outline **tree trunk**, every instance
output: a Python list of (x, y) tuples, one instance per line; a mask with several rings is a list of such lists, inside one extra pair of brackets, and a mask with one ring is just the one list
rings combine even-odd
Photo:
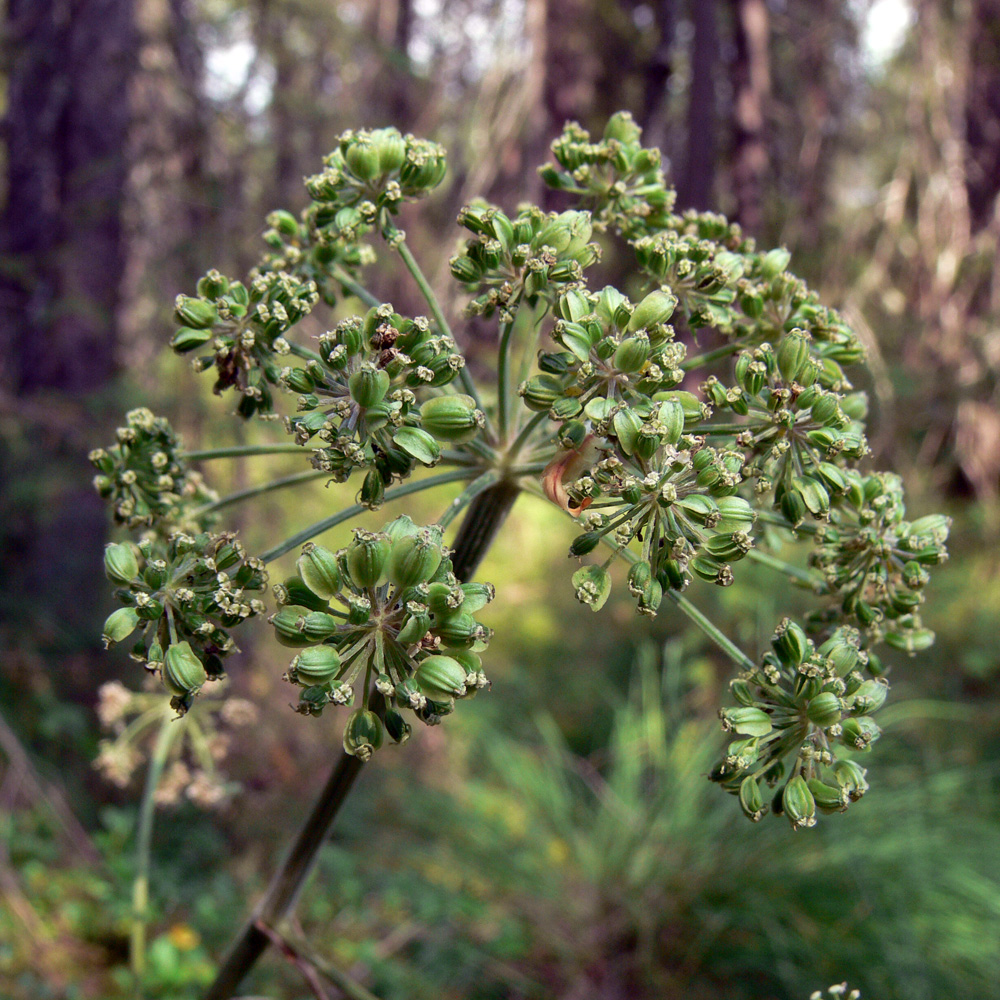
[(734, 97), (733, 120), (734, 135), (733, 180), (736, 202), (736, 218), (747, 232), (759, 236), (763, 226), (763, 182), (768, 163), (768, 153), (764, 135), (766, 102), (770, 89), (769, 42), (769, 22), (765, 0), (733, 0), (735, 32), (735, 56), (733, 66)]
[(680, 209), (695, 208), (703, 211), (714, 206), (714, 182), (716, 170), (716, 75), (719, 51), (716, 0), (695, 0), (692, 6), (694, 33), (691, 56), (692, 72), (689, 96), (686, 163), (678, 187), (678, 205)]
[(0, 575), (9, 599), (17, 602), (25, 632), (36, 642), (95, 633), (94, 576), (98, 574), (106, 521), (104, 509), (89, 487), (91, 471), (81, 439), (102, 431), (95, 427), (92, 396), (107, 386), (115, 371), (116, 319), (124, 255), (121, 209), (126, 181), (126, 147), (129, 121), (128, 88), (136, 47), (133, 0), (7, 0), (6, 31), (12, 41), (5, 132), (8, 171), (6, 199), (0, 227), (0, 386), (20, 428), (0, 453), (0, 478), (6, 532)]

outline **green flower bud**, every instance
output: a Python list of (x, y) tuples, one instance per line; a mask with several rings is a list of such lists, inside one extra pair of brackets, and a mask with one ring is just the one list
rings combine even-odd
[(784, 814), (791, 820), (793, 829), (806, 828), (814, 826), (816, 822), (816, 803), (805, 779), (800, 775), (796, 775), (788, 782), (783, 791), (782, 804)]
[(405, 536), (392, 543), (386, 570), (389, 581), (402, 590), (407, 589), (428, 581), (433, 577), (442, 560), (442, 553), (439, 541), (429, 530), (423, 529), (417, 534)]
[(104, 622), (102, 638), (106, 649), (113, 644), (122, 641), (134, 632), (140, 621), (140, 616), (134, 608), (128, 607), (123, 607), (112, 613)]
[(842, 702), (834, 692), (822, 692), (810, 700), (807, 707), (807, 714), (810, 721), (821, 728), (825, 729), (840, 721), (842, 714)]
[(161, 675), (164, 685), (173, 696), (184, 697), (196, 693), (208, 679), (204, 666), (187, 641), (169, 645), (164, 655)]
[(468, 441), (475, 437), (484, 422), (483, 414), (475, 406), (475, 402), (472, 397), (465, 395), (432, 397), (421, 406), (420, 417), (422, 426), (436, 438), (442, 441), (461, 443)]
[(432, 655), (421, 661), (418, 665), (414, 675), (414, 679), (421, 692), (432, 701), (447, 701), (452, 698), (463, 698), (466, 693), (466, 672), (460, 663), (450, 656)]
[(752, 737), (760, 737), (768, 735), (772, 729), (771, 717), (762, 709), (750, 705), (720, 710), (720, 715), (724, 731), (734, 731), (741, 735)]
[(635, 308), (628, 321), (627, 329), (630, 333), (664, 323), (670, 318), (677, 304), (677, 298), (671, 292), (662, 290), (653, 290)]
[(352, 580), (358, 588), (374, 587), (379, 583), (386, 565), (391, 546), (388, 536), (383, 533), (375, 533), (356, 528), (355, 539), (347, 549), (347, 565)]
[(364, 364), (350, 376), (348, 383), (351, 396), (358, 405), (364, 408), (372, 407), (381, 402), (388, 392), (390, 385), (390, 377), (385, 370), (376, 368), (370, 364)]
[(748, 776), (741, 783), (739, 791), (739, 802), (744, 813), (752, 822), (758, 822), (764, 815), (766, 811), (758, 781), (754, 778)]
[(343, 748), (346, 753), (355, 756), (363, 762), (368, 761), (376, 750), (382, 745), (384, 733), (382, 722), (374, 712), (360, 709), (351, 714), (345, 727), (343, 738)]
[(111, 543), (106, 546), (104, 557), (104, 568), (109, 579), (116, 583), (127, 584), (134, 580), (138, 574), (138, 564), (132, 546), (127, 543)]
[(573, 574), (572, 581), (577, 600), (586, 605), (590, 606), (593, 611), (599, 611), (605, 604), (610, 594), (612, 582), (611, 577), (607, 570), (599, 566), (586, 566), (579, 569)]
[(338, 652), (330, 645), (321, 645), (305, 649), (292, 659), (289, 672), (289, 679), (303, 687), (327, 684), (336, 678), (341, 666), (341, 662)]
[(335, 554), (325, 547), (312, 543), (308, 543), (303, 547), (302, 554), (296, 563), (299, 574), (306, 585), (315, 595), (328, 601), (340, 591), (342, 584)]
[(215, 308), (210, 302), (187, 296), (178, 296), (175, 305), (175, 318), (180, 325), (196, 329), (210, 329), (219, 319)]
[(650, 346), (648, 336), (636, 336), (624, 339), (618, 346), (614, 353), (613, 364), (618, 370), (626, 373), (637, 372), (645, 365), (650, 353)]

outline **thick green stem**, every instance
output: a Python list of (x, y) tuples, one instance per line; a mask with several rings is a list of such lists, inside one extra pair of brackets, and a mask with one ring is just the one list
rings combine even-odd
[[(328, 780), (298, 834), (288, 855), (275, 875), (267, 891), (229, 950), (216, 977), (205, 996), (205, 1000), (228, 1000), (270, 943), (261, 927), (278, 928), (289, 913), (314, 864), (317, 855), (337, 814), (364, 765), (358, 758), (342, 752)], [(513, 505), (519, 491), (515, 484), (503, 481), (481, 492), (471, 502), (455, 542), (452, 559), (455, 575), (466, 582), (481, 560)], [(459, 478), (453, 472), (446, 481), (444, 476), (434, 477), (439, 483)], [(407, 484), (428, 487), (432, 480), (425, 480), (420, 484)], [(402, 495), (403, 486), (394, 493)]]
[(183, 728), (183, 719), (179, 720), (168, 714), (164, 716), (147, 772), (145, 785), (138, 816), (135, 877), (133, 883), (130, 940), (130, 963), (133, 976), (133, 994), (136, 998), (143, 996), (142, 985), (146, 972), (146, 932), (152, 836), (155, 807), (155, 796), (172, 744)]
[(311, 454), (311, 450), (296, 444), (286, 443), (282, 444), (248, 445), (182, 452), (180, 457), (188, 461), (194, 461), (275, 454)]
[[(329, 517), (314, 523), (278, 545), (261, 554), (261, 559), (266, 563), (274, 560), (316, 536), (358, 515), (367, 509), (363, 504), (355, 504)], [(383, 501), (388, 502), (408, 495), (448, 483), (473, 478), (476, 474), (476, 469), (470, 467), (457, 469), (421, 480), (411, 481), (399, 487), (386, 491)]]
[(239, 502), (290, 486), (315, 480), (319, 478), (329, 478), (329, 473), (322, 470), (309, 470), (276, 479), (262, 485), (235, 492), (194, 510), (191, 516), (196, 516), (215, 511)]

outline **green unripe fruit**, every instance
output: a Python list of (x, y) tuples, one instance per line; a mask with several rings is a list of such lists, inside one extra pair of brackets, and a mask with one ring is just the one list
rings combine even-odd
[(441, 451), (440, 447), (431, 435), (424, 429), (410, 426), (403, 426), (394, 433), (393, 440), (404, 454), (428, 466), (435, 464), (441, 456)]
[(201, 347), (211, 339), (212, 333), (211, 328), (199, 329), (185, 326), (179, 328), (170, 340), (170, 345), (176, 353), (186, 353)]
[(344, 155), (347, 165), (355, 176), (362, 181), (370, 181), (379, 176), (380, 170), (380, 156), (374, 142), (366, 136), (358, 136), (348, 146)]
[(747, 777), (742, 781), (739, 791), (739, 802), (744, 813), (752, 822), (757, 822), (764, 816), (766, 809), (764, 805), (760, 787), (756, 779), (752, 777)]
[(218, 319), (217, 311), (211, 303), (204, 300), (186, 296), (178, 296), (175, 305), (175, 318), (180, 325), (199, 330), (209, 329), (214, 326)]
[(520, 385), (518, 391), (528, 408), (537, 412), (548, 411), (556, 400), (560, 398), (564, 391), (563, 379), (550, 374), (543, 373), (535, 376)]
[(373, 131), (371, 138), (378, 156), (378, 165), (380, 173), (387, 174), (400, 169), (405, 159), (406, 147), (405, 141), (397, 129), (389, 127)]
[(289, 671), (289, 679), (303, 687), (327, 684), (335, 679), (341, 667), (341, 662), (338, 652), (330, 645), (321, 645), (304, 650), (293, 659)]
[(364, 364), (355, 372), (351, 375), (348, 381), (349, 389), (352, 399), (360, 406), (366, 408), (374, 406), (382, 401), (388, 392), (390, 385), (390, 378), (387, 372), (370, 364)]
[(345, 727), (343, 742), (344, 751), (364, 762), (368, 761), (376, 750), (382, 745), (384, 733), (382, 722), (374, 712), (367, 710), (358, 710), (351, 715)]
[(866, 752), (881, 734), (881, 729), (874, 720), (866, 716), (856, 718), (850, 718), (844, 721), (842, 729), (841, 740), (848, 748)]
[(207, 672), (187, 641), (169, 645), (165, 653), (161, 670), (161, 675), (164, 685), (171, 694), (180, 697), (188, 696), (197, 692), (207, 680)]
[(466, 693), (466, 671), (458, 661), (452, 657), (441, 655), (432, 655), (421, 661), (416, 670), (414, 678), (421, 692), (432, 701), (446, 701), (450, 699), (464, 697)]
[(321, 611), (329, 611), (328, 600), (316, 595), (305, 583), (299, 575), (293, 575), (285, 579), (281, 586), (275, 588), (275, 595), (279, 605), (295, 605), (304, 607), (310, 610)]
[(462, 254), (452, 257), (449, 263), (450, 270), (453, 276), (459, 281), (466, 284), (474, 284), (478, 282), (482, 274), (482, 268), (466, 255)]
[(643, 367), (648, 359), (650, 351), (649, 339), (645, 335), (625, 338), (618, 346), (614, 353), (613, 364), (618, 370), (626, 373), (637, 372)]
[(405, 536), (392, 543), (386, 571), (389, 580), (400, 589), (407, 589), (430, 580), (441, 564), (442, 554), (439, 542), (430, 532), (425, 529), (418, 534)]
[(347, 549), (347, 565), (352, 580), (357, 587), (362, 588), (373, 587), (379, 583), (386, 565), (391, 546), (388, 536), (383, 533), (375, 533), (356, 528), (355, 539)]
[(570, 546), (569, 553), (570, 557), (580, 557), (589, 553), (595, 549), (600, 542), (603, 533), (597, 531), (591, 531), (578, 536), (573, 541)]
[(420, 414), (421, 425), (438, 440), (457, 443), (463, 443), (475, 437), (483, 423), (483, 415), (476, 407), (472, 397), (465, 395), (438, 396), (428, 400), (421, 406)]
[(784, 666), (796, 668), (803, 662), (809, 651), (809, 642), (802, 626), (785, 618), (772, 640), (772, 646)]
[(813, 827), (816, 822), (815, 814), (816, 804), (812, 794), (804, 778), (800, 775), (795, 775), (785, 787), (782, 798), (783, 813), (791, 820), (794, 829)]
[(102, 635), (105, 647), (122, 641), (130, 635), (139, 624), (140, 618), (136, 610), (130, 607), (124, 607), (113, 612), (105, 621)]
[(378, 509), (384, 501), (385, 491), (385, 484), (380, 473), (372, 468), (365, 476), (358, 498), (360, 503), (370, 510)]
[(639, 597), (646, 591), (653, 579), (653, 574), (649, 561), (642, 560), (632, 565), (627, 576), (627, 585), (630, 592), (633, 596)]
[(470, 582), (461, 584), (461, 589), (465, 596), (463, 604), (463, 611), (472, 614), (480, 610), (493, 600), (496, 592), (494, 586), (489, 583)]
[(628, 320), (627, 329), (630, 333), (666, 322), (672, 314), (677, 304), (677, 298), (672, 293), (661, 290), (655, 290), (647, 295), (636, 307)]
[(720, 713), (724, 729), (734, 731), (739, 734), (750, 737), (762, 737), (768, 735), (772, 729), (772, 722), (768, 713), (760, 708), (749, 706), (741, 706), (736, 708), (724, 709)]
[(302, 554), (296, 564), (301, 579), (313, 594), (328, 601), (340, 591), (342, 584), (335, 554), (325, 547), (312, 543), (307, 543), (303, 548)]
[(787, 249), (777, 248), (768, 252), (761, 261), (760, 266), (761, 277), (766, 281), (771, 281), (784, 271), (790, 261), (791, 255)]
[(867, 791), (869, 786), (866, 780), (866, 770), (855, 761), (847, 760), (838, 760), (833, 766), (834, 774), (839, 785), (845, 790), (852, 801), (858, 801)]
[(793, 328), (782, 340), (778, 347), (776, 358), (779, 371), (786, 383), (795, 382), (803, 372), (809, 357), (809, 349), (808, 336), (801, 330)]
[(607, 570), (599, 566), (585, 566), (573, 573), (572, 582), (577, 600), (586, 605), (590, 606), (593, 611), (599, 611), (607, 601), (611, 591), (612, 582), (610, 575)]
[(412, 727), (405, 721), (400, 713), (395, 708), (388, 708), (385, 714), (384, 725), (386, 732), (392, 741), (398, 744), (403, 744), (407, 742), (412, 732)]
[(867, 714), (877, 711), (885, 702), (888, 690), (888, 684), (880, 680), (867, 680), (854, 692), (853, 697), (852, 709), (857, 712)]
[(822, 692), (810, 700), (807, 707), (807, 714), (810, 721), (818, 727), (825, 729), (839, 722), (842, 715), (842, 705), (840, 699), (832, 692)]
[(845, 789), (828, 785), (818, 779), (814, 778), (807, 781), (808, 788), (814, 799), (817, 808), (824, 813), (841, 812), (845, 811), (848, 806), (850, 799)]
[(316, 386), (316, 384), (310, 373), (303, 368), (292, 368), (284, 374), (282, 380), (286, 386), (294, 392), (303, 393), (311, 393)]
[(285, 210), (273, 210), (267, 217), (267, 224), (281, 233), (286, 236), (293, 237), (298, 235), (298, 223), (294, 216), (289, 212)]
[(612, 116), (607, 122), (603, 135), (604, 140), (616, 140), (624, 146), (639, 146), (641, 134), (641, 128), (634, 120), (630, 112), (620, 111)]
[(430, 610), (439, 622), (454, 617), (462, 611), (469, 612), (464, 608), (465, 594), (459, 585), (452, 586), (444, 582), (437, 582), (429, 585), (428, 590), (427, 604)]
[(313, 611), (303, 606), (289, 605), (282, 608), (270, 618), (270, 622), (275, 629), (277, 639), (283, 645), (301, 648), (322, 642), (336, 633), (338, 626), (338, 619), (331, 615), (320, 611)]
[(138, 564), (132, 546), (127, 543), (113, 543), (106, 546), (104, 557), (104, 568), (109, 579), (116, 583), (127, 584), (134, 580), (138, 573)]
[(489, 636), (489, 631), (475, 620), (472, 615), (465, 613), (460, 613), (437, 624), (433, 628), (433, 632), (440, 637), (445, 646), (456, 648), (470, 648)]
[(428, 632), (431, 626), (430, 616), (426, 614), (414, 614), (407, 618), (397, 636), (397, 640), (404, 645), (408, 645), (420, 642)]

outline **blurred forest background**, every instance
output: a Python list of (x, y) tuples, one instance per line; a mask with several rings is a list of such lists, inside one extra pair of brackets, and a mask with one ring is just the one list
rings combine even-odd
[[(298, 913), (313, 948), (382, 998), (786, 999), (847, 979), (869, 1000), (982, 999), (1000, 982), (1000, 559), (1000, 0), (5, 0), (0, 70), (0, 702), (0, 998), (100, 998), (124, 995), (135, 824), (143, 767), (123, 789), (98, 775), (98, 687), (114, 680), (137, 686), (136, 665), (99, 651), (99, 625), (113, 605), (99, 565), (108, 526), (85, 453), (110, 441), (125, 409), (142, 404), (170, 417), (192, 447), (282, 437), (276, 429), (240, 426), (183, 364), (165, 354), (173, 299), (210, 267), (242, 275), (256, 259), (265, 213), (306, 204), (302, 183), (344, 128), (391, 124), (446, 144), (452, 168), (439, 194), (403, 219), (414, 248), (458, 314), (447, 271), (458, 207), (478, 193), (511, 209), (521, 199), (545, 199), (534, 171), (567, 118), (599, 133), (611, 112), (629, 108), (663, 156), (682, 205), (721, 210), (765, 244), (789, 247), (793, 268), (847, 315), (869, 348), (875, 466), (897, 468), (908, 482), (912, 515), (944, 509), (955, 518), (951, 562), (936, 575), (925, 619), (939, 641), (918, 659), (897, 658), (865, 803), (802, 834), (770, 819), (753, 828), (704, 776), (723, 741), (715, 717), (731, 668), (668, 611), (649, 624), (623, 606), (597, 618), (574, 603), (565, 566), (571, 528), (527, 497), (480, 575), (499, 584), (489, 665), (494, 688), (446, 726), (379, 755), (339, 824)], [(155, 828), (148, 997), (194, 997), (330, 766), (333, 723), (290, 713), (281, 651), (245, 641), (231, 687), (260, 707), (256, 725), (230, 731), (222, 771), (239, 787), (213, 810), (165, 803)], [(317, 487), (261, 499), (232, 517), (251, 552), (353, 495)], [(709, 595), (717, 621), (753, 652), (789, 602), (745, 573), (734, 589)], [(246, 992), (290, 999), (312, 995), (295, 966), (272, 951)], [(228, 490), (290, 467), (277, 458), (207, 469), (213, 485)], [(394, 275), (379, 267), (376, 291), (404, 312), (423, 313), (415, 288)], [(485, 373), (492, 333), (483, 324), (465, 331), (471, 365)], [(445, 497), (418, 509), (433, 518)]]

